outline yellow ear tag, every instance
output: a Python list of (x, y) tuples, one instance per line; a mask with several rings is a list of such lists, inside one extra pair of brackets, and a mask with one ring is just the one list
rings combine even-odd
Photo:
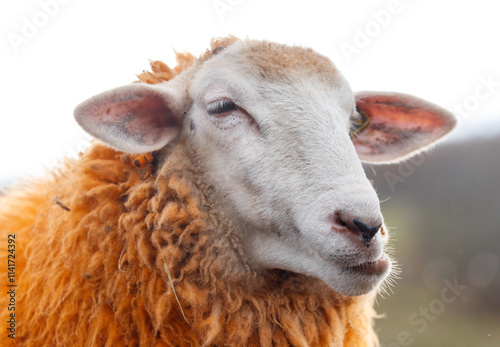
[(369, 124), (371, 120), (367, 115), (362, 112), (358, 110), (360, 117), (354, 120), (352, 125), (354, 129), (351, 131), (350, 136), (351, 138), (356, 136)]

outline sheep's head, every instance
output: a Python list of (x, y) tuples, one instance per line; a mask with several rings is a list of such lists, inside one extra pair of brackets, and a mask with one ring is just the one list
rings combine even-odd
[(363, 170), (361, 162), (383, 163), (401, 160), (430, 145), (454, 128), (455, 120), (451, 114), (439, 107), (409, 95), (372, 92), (353, 93), (344, 78), (328, 59), (308, 49), (247, 40), (235, 42), (198, 62), (194, 67), (170, 81), (156, 85), (132, 84), (103, 93), (81, 104), (75, 111), (76, 120), (88, 132), (115, 149), (132, 153), (155, 151), (181, 138), (199, 160), (206, 178), (215, 188), (216, 199), (241, 232), (240, 239), (254, 269), (283, 269), (319, 278), (339, 293), (351, 296), (364, 294), (376, 288), (391, 270), (391, 261), (383, 251), (388, 235), (384, 227), (378, 198)]

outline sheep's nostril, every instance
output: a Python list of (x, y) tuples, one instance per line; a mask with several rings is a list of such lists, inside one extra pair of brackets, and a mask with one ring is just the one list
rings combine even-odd
[(365, 224), (362, 220), (358, 218), (353, 218), (353, 222), (356, 227), (358, 231), (361, 235), (364, 242), (368, 245), (371, 240), (376, 234), (380, 228), (382, 224), (380, 224), (373, 226), (369, 226)]
[(330, 221), (332, 224), (332, 229), (343, 232), (348, 231), (354, 235), (357, 235), (364, 244), (369, 248), (371, 244), (371, 241), (375, 236), (380, 229), (382, 225), (381, 221), (377, 218), (371, 218), (371, 224), (369, 224), (363, 219), (358, 217), (354, 217), (349, 214), (336, 211), (331, 217)]
[(338, 212), (336, 212), (333, 217), (333, 221), (332, 219), (333, 224), (333, 228), (336, 229), (341, 230), (348, 229), (348, 225), (342, 218), (340, 213)]

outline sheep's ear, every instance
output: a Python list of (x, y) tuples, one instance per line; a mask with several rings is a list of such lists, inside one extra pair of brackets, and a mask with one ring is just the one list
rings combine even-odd
[(133, 84), (106, 91), (87, 100), (75, 108), (74, 116), (77, 122), (84, 130), (112, 148), (129, 153), (145, 153), (160, 149), (179, 135), (181, 131), (184, 113), (187, 104), (185, 88), (179, 88), (169, 82), (161, 85)]
[(438, 106), (416, 97), (400, 93), (378, 92), (357, 92), (355, 96), (357, 110), (360, 116), (360, 120), (352, 134), (352, 139), (361, 161), (372, 163), (389, 163), (405, 159), (433, 144), (453, 129), (456, 123), (456, 118), (449, 112)]

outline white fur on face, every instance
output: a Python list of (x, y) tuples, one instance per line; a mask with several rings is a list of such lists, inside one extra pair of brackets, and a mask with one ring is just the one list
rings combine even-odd
[[(244, 56), (245, 42), (238, 42), (204, 63), (189, 89), (193, 104), (188, 117), (194, 128), (189, 135), (190, 142), (204, 163), (207, 175), (228, 213), (236, 217), (237, 225), (244, 229), (243, 244), (254, 266), (265, 268), (277, 268), (313, 276), (321, 279), (338, 292), (347, 295), (360, 295), (373, 290), (389, 272), (389, 265), (376, 273), (361, 270), (366, 263), (384, 259), (383, 246), (387, 240), (378, 231), (369, 248), (361, 246), (351, 234), (332, 229), (332, 218), (337, 211), (360, 218), (371, 226), (382, 220), (377, 196), (366, 177), (349, 135), (350, 116), (354, 111), (354, 98), (349, 86), (338, 73), (334, 85), (321, 76), (312, 74), (275, 80), (263, 78), (256, 67)], [(223, 114), (209, 114), (221, 100), (228, 100), (238, 107)], [(184, 126), (185, 131), (190, 131), (190, 126)]]

